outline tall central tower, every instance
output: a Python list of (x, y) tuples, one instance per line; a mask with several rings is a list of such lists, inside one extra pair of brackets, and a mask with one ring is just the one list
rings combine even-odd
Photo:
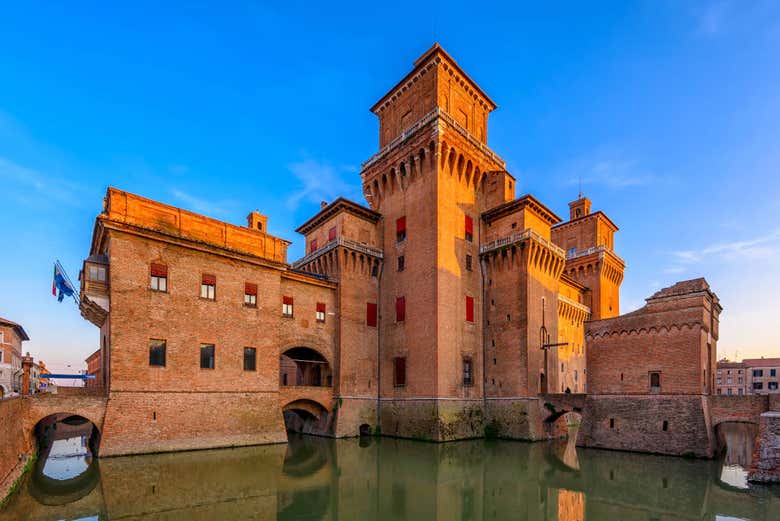
[[(481, 425), (483, 364), (483, 278), (479, 263), (480, 219), (483, 210), (514, 199), (514, 179), (506, 173), (503, 160), (486, 146), (488, 114), (497, 106), (437, 43), (414, 63), (414, 69), (372, 107), (380, 122), (380, 151), (363, 164), (361, 175), (365, 195), (372, 209), (383, 214), (380, 232), (385, 257), (379, 290), (381, 432), (392, 435), (433, 437), (441, 440), (482, 435)], [(463, 414), (476, 421), (463, 421)]]

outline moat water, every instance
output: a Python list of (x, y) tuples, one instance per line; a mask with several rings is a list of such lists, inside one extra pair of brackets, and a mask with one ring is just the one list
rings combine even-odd
[(480, 440), (439, 444), (384, 438), (336, 440), (292, 435), (290, 444), (100, 459), (92, 458), (84, 437), (61, 440), (24, 480), (19, 491), (0, 514), (0, 520), (243, 520), (496, 520), (703, 520), (780, 520), (780, 486), (748, 486), (744, 471), (752, 452), (752, 426), (733, 424), (719, 434), (731, 444), (721, 460), (698, 460), (579, 448), (565, 441), (544, 443)]

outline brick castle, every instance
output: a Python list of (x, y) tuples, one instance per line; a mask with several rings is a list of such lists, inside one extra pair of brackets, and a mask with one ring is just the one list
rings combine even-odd
[(100, 351), (90, 367), (108, 393), (102, 430), (101, 455), (282, 442), (286, 428), (335, 436), (352, 436), (367, 432), (440, 441), (484, 436), (486, 432), (507, 438), (540, 439), (555, 434), (555, 421), (562, 413), (587, 410), (580, 434), (582, 444), (656, 452), (713, 455), (714, 444), (707, 402), (712, 390), (720, 305), (704, 279), (680, 282), (653, 295), (642, 309), (621, 316), (619, 292), (625, 265), (614, 249), (615, 223), (583, 196), (572, 202), (565, 221), (531, 195), (515, 196), (516, 183), (502, 159), (487, 146), (488, 118), (496, 103), (436, 44), (413, 63), (415, 67), (371, 108), (380, 122), (379, 151), (362, 165), (361, 178), (367, 206), (339, 197), (295, 230), (305, 237), (305, 257), (289, 264), (286, 240), (267, 234), (267, 217), (252, 211), (245, 226), (235, 226), (109, 187), (80, 279), (82, 315), (100, 328)]

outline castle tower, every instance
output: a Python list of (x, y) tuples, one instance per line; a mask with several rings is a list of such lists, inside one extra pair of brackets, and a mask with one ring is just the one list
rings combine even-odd
[(486, 146), (488, 116), (496, 105), (437, 43), (414, 62), (414, 69), (372, 107), (380, 122), (380, 151), (364, 163), (361, 174), (365, 195), (372, 209), (382, 214), (381, 239), (385, 258), (380, 293), (382, 433), (412, 436), (427, 432), (438, 438), (477, 436), (479, 432), (451, 432), (464, 426), (448, 428), (446, 418), (471, 407), (481, 407), (482, 371), (482, 283), (479, 264), (480, 218), (488, 198), (500, 201), (513, 199), (514, 181), (504, 170), (504, 161)]
[(552, 241), (566, 250), (566, 264), (564, 273), (590, 290), (591, 319), (596, 320), (619, 316), (619, 289), (623, 278), (625, 263), (614, 251), (614, 234), (619, 228), (601, 211), (591, 212), (591, 201), (580, 194), (577, 200), (569, 203), (570, 219), (555, 226), (552, 231)]

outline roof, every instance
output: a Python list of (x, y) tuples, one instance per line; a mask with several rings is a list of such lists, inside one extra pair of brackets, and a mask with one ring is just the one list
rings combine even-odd
[(717, 362), (717, 367), (718, 369), (725, 368), (742, 368), (746, 367), (744, 362), (739, 362), (726, 360), (722, 360)]
[(710, 287), (704, 278), (697, 278), (678, 282), (671, 286), (662, 289), (653, 294), (649, 299), (663, 298), (683, 295), (705, 291), (710, 292)]
[(599, 217), (605, 220), (615, 231), (619, 230), (618, 226), (601, 210), (597, 210), (581, 217), (569, 220), (555, 225), (554, 228), (563, 227), (567, 225), (583, 221), (589, 219), (593, 217)]
[(438, 43), (434, 43), (434, 45), (426, 51), (415, 61), (413, 70), (409, 73), (395, 85), (370, 108), (370, 112), (377, 113), (379, 109), (400, 87), (406, 83), (435, 56), (438, 55), (447, 61), (469, 84), (490, 106), (493, 111), (497, 106), (495, 102), (463, 71), (457, 63)]
[(345, 211), (374, 223), (378, 222), (381, 217), (380, 213), (374, 211), (367, 207), (343, 197), (339, 197), (331, 203), (324, 207), (316, 214), (295, 230), (298, 233), (306, 235), (312, 230), (337, 214), (341, 211)]
[(780, 358), (760, 358), (756, 359), (743, 359), (742, 362), (746, 367), (780, 367)]
[(29, 341), (29, 337), (24, 329), (21, 325), (6, 319), (0, 317), (0, 325), (10, 327), (14, 329), (23, 341)]
[(558, 216), (536, 198), (530, 194), (525, 194), (517, 199), (504, 203), (482, 213), (482, 217), (486, 222), (490, 222), (503, 216), (508, 215), (529, 206), (544, 219), (553, 224), (560, 222), (561, 218)]

